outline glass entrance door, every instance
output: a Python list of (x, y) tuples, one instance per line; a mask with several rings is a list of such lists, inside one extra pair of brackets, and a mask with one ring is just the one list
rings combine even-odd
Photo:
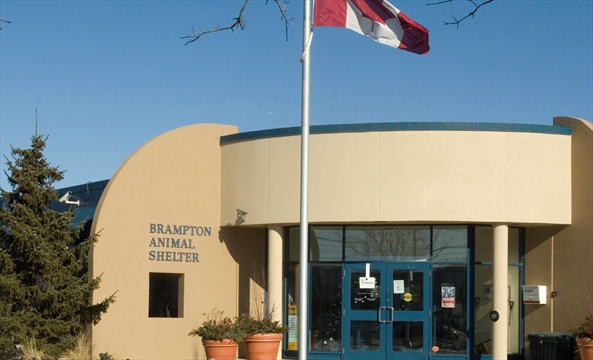
[(344, 297), (343, 331), (344, 359), (369, 360), (395, 358), (405, 360), (427, 359), (429, 355), (430, 313), (430, 301), (429, 264), (418, 261), (418, 263), (372, 263), (368, 265), (364, 263), (344, 264), (344, 277), (343, 281)]

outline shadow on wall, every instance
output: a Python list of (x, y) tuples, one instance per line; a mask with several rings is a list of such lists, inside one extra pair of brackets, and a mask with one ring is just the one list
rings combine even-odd
[[(560, 224), (557, 226), (552, 226), (530, 227), (526, 228), (525, 255), (525, 284), (530, 285), (546, 285), (551, 292), (552, 276), (551, 268), (552, 258), (552, 238), (556, 236), (568, 227)], [(525, 323), (524, 338), (525, 354), (529, 354), (529, 347), (528, 334), (535, 332), (542, 332), (551, 331), (551, 322), (552, 316), (550, 304), (546, 305), (530, 305), (524, 306), (524, 315)]]
[(254, 305), (251, 300), (258, 294), (253, 294), (253, 285), (262, 289), (266, 289), (265, 276), (267, 269), (266, 256), (267, 252), (266, 247), (266, 239), (267, 229), (263, 228), (231, 227), (221, 227), (219, 234), (219, 238), (221, 242), (225, 244), (229, 253), (233, 258), (237, 264), (239, 273), (238, 278), (239, 283), (238, 288), (239, 295), (238, 310), (239, 314), (247, 313), (252, 309)]
[[(253, 311), (262, 311), (264, 298), (263, 291), (267, 288), (266, 283), (267, 262), (266, 261), (266, 239), (267, 229), (263, 228), (231, 227), (221, 227), (219, 234), (220, 241), (225, 244), (229, 253), (236, 262), (238, 269), (238, 316), (245, 313), (254, 315)], [(245, 356), (244, 350), (241, 346), (239, 349), (239, 357), (244, 358)]]
[(525, 254), (528, 255), (531, 251), (544, 244), (552, 238), (568, 227), (567, 225), (559, 225), (555, 226), (535, 227), (528, 227), (526, 230), (526, 235)]

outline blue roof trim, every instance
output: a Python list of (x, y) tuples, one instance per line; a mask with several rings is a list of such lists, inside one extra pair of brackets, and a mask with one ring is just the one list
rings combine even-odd
[[(572, 128), (567, 126), (556, 126), (528, 124), (488, 123), (452, 122), (396, 122), (392, 123), (372, 123), (329, 125), (321, 125), (311, 126), (309, 132), (313, 134), (345, 133), (360, 132), (399, 131), (488, 131), (511, 132), (524, 132), (549, 134), (568, 135), (572, 135)], [(247, 132), (228, 135), (220, 137), (220, 144), (242, 141), (279, 137), (301, 135), (301, 127), (291, 127), (287, 128), (282, 128)]]

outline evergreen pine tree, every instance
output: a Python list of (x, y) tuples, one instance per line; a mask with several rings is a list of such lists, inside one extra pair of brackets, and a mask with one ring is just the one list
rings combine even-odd
[(100, 278), (88, 279), (87, 268), (89, 252), (96, 240), (96, 234), (82, 241), (78, 239), (82, 226), (72, 226), (74, 211), (60, 212), (49, 209), (50, 202), (57, 200), (57, 193), (53, 184), (63, 178), (64, 172), (50, 166), (43, 154), (46, 138), (33, 136), (31, 149), (12, 148), (12, 160), (7, 159), (7, 175), (12, 191), (1, 189), (0, 224), (0, 358), (9, 357), (17, 351), (17, 344), (24, 344), (27, 339), (35, 339), (38, 347), (47, 355), (54, 357), (71, 348), (77, 335), (87, 328), (88, 324), (97, 323), (115, 298), (111, 296), (96, 304), (92, 304), (92, 292), (99, 287)]

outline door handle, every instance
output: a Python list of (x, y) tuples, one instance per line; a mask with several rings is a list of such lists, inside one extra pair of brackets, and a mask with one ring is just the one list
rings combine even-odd
[(389, 321), (387, 320), (382, 320), (381, 313), (382, 315), (382, 310), (385, 310), (389, 307), (385, 306), (380, 306), (378, 310), (378, 322), (381, 323), (386, 323)]
[[(378, 312), (378, 322), (381, 323), (393, 323), (394, 319), (394, 308), (390, 306), (380, 306)], [(390, 312), (391, 316), (390, 315), (390, 319), (383, 320), (381, 316), (382, 312), (382, 310), (386, 310)]]
[(386, 308), (390, 310), (391, 314), (391, 319), (387, 322), (392, 323), (394, 322), (394, 308), (390, 306), (386, 306)]

